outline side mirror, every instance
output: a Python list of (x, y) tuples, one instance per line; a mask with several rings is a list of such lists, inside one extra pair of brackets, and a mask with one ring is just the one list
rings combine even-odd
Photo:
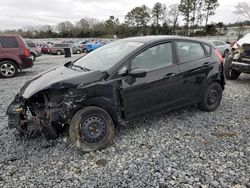
[(146, 70), (142, 69), (134, 69), (130, 71), (129, 74), (131, 76), (135, 78), (141, 78), (145, 77), (147, 73)]

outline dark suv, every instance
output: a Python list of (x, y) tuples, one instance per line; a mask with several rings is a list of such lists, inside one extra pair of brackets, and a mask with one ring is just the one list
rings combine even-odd
[(0, 77), (8, 78), (13, 77), (14, 77), (18, 71), (18, 69), (20, 70), (32, 67), (33, 66), (33, 62), (31, 58), (28, 56), (30, 56), (30, 52), (28, 47), (20, 35), (12, 35), (0, 34)]
[(111, 143), (114, 133), (114, 125), (118, 125), (122, 122), (140, 118), (144, 116), (163, 111), (167, 111), (192, 105), (198, 105), (200, 109), (207, 111), (215, 111), (220, 104), (224, 87), (223, 66), (221, 56), (212, 45), (206, 42), (189, 38), (165, 36), (148, 36), (120, 40), (104, 46), (73, 62), (68, 62), (64, 66), (49, 70), (34, 77), (25, 84), (10, 105), (7, 111), (9, 118), (9, 126), (17, 128), (20, 132), (28, 134), (33, 131), (40, 130), (47, 138), (56, 137), (62, 128), (69, 125), (69, 137), (72, 144), (82, 151), (90, 151), (103, 148)]

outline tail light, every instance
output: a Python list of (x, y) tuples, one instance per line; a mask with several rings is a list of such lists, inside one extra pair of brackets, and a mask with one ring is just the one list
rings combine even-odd
[(215, 54), (220, 61), (220, 62), (224, 63), (224, 60), (222, 56), (218, 50), (217, 49), (213, 49)]
[(25, 50), (24, 48), (24, 56), (29, 57), (30, 55), (30, 50), (26, 48)]

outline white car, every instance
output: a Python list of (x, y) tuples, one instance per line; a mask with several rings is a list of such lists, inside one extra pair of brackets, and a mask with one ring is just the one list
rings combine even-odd
[(237, 79), (240, 75), (241, 73), (245, 73), (250, 74), (250, 33), (245, 36), (245, 37), (241, 39), (236, 43), (235, 43), (233, 47), (233, 51), (229, 53), (225, 61), (224, 68), (225, 77), (228, 79), (232, 80)]
[(231, 47), (229, 43), (228, 45), (225, 41), (219, 40), (213, 40), (210, 42), (212, 42), (216, 49), (220, 52), (223, 57), (227, 57), (225, 56), (231, 51)]

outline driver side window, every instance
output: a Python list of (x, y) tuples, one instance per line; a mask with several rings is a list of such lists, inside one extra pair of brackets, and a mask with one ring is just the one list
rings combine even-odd
[(137, 68), (139, 69), (152, 70), (165, 67), (173, 64), (172, 51), (172, 47), (170, 42), (168, 43), (160, 44), (152, 47), (144, 51), (138, 55), (132, 60), (131, 64), (131, 68), (133, 69)]

